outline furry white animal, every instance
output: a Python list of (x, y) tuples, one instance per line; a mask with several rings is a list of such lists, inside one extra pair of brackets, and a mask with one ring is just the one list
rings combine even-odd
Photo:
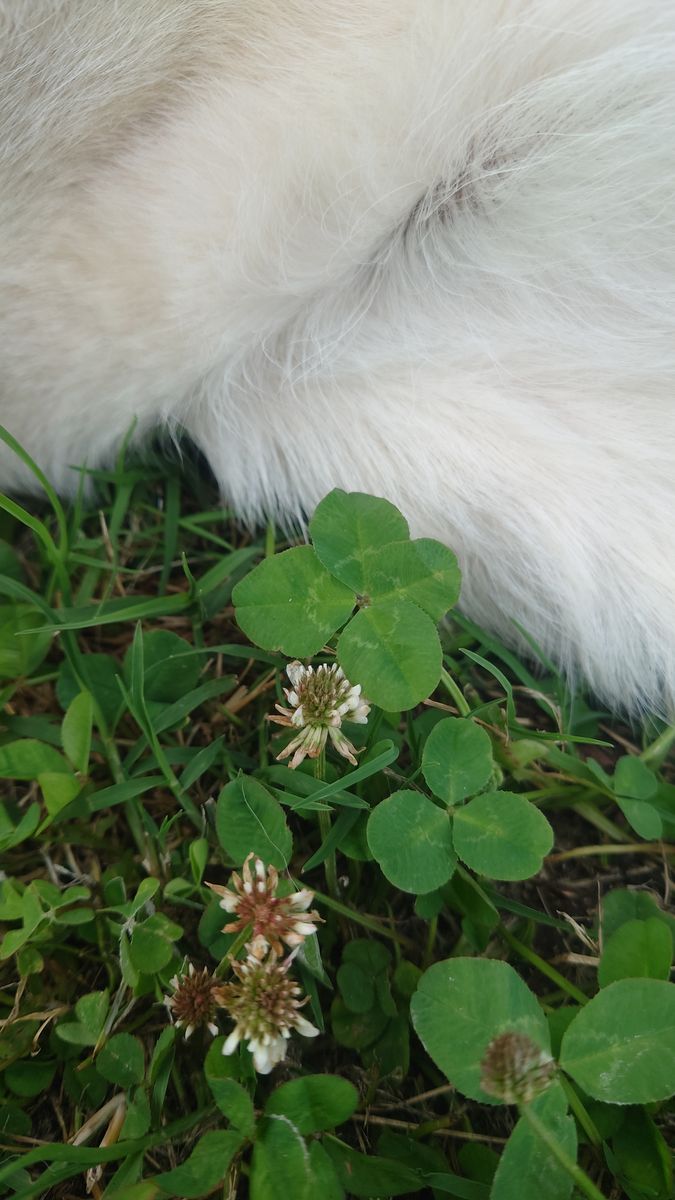
[[(0, 418), (64, 492), (75, 487), (74, 465), (107, 463), (135, 417), (139, 436), (161, 423), (183, 427), (205, 453), (227, 498), (244, 518), (299, 517), (334, 485), (388, 496), (405, 511), (416, 534), (438, 536), (456, 549), (464, 572), (464, 610), (513, 641), (513, 617), (563, 666), (615, 705), (669, 712), (675, 701), (675, 7), (659, 0), (167, 0), (0, 0)], [(0, 447), (0, 484), (19, 491), (32, 481), (5, 447)]]

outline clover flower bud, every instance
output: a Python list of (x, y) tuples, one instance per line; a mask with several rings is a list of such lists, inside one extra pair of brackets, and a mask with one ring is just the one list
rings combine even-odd
[(197, 1027), (204, 1027), (215, 1037), (219, 1032), (215, 1017), (219, 1001), (220, 982), (205, 967), (197, 971), (191, 962), (186, 972), (173, 977), (170, 983), (174, 993), (164, 998), (177, 1028), (183, 1029), (187, 1040)]
[(510, 1032), (496, 1037), (489, 1045), (481, 1064), (481, 1087), (485, 1092), (507, 1104), (527, 1104), (547, 1089), (555, 1074), (556, 1066), (554, 1060), (529, 1037), (520, 1033)]

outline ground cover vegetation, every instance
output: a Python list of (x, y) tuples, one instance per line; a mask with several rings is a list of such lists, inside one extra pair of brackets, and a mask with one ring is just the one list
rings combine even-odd
[(249, 1197), (254, 1200), (411, 1196), (473, 1200), (666, 1199), (672, 1195), (672, 1096), (675, 1091), (675, 989), (670, 981), (675, 921), (668, 908), (675, 829), (674, 728), (653, 719), (630, 727), (569, 687), (541, 654), (520, 658), (456, 611), (460, 573), (450, 547), (411, 537), (402, 514), (382, 499), (333, 490), (310, 517), (308, 541), (298, 544), (272, 527), (254, 536), (223, 510), (201, 462), (134, 459), (123, 451), (114, 470), (82, 473), (80, 494), (65, 510), (43, 479), (45, 502), (28, 507), (4, 497), (0, 519), (0, 1196), (148, 1200), (164, 1197)]

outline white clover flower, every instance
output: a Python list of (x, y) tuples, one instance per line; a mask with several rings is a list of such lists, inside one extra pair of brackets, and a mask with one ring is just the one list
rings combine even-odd
[(223, 1055), (231, 1055), (242, 1040), (253, 1056), (254, 1068), (259, 1074), (267, 1074), (286, 1057), (288, 1041), (293, 1029), (306, 1037), (318, 1036), (319, 1030), (298, 1011), (307, 1003), (307, 997), (301, 998), (301, 987), (287, 974), (296, 951), (280, 962), (276, 953), (272, 950), (264, 961), (251, 952), (243, 962), (231, 959), (231, 966), (238, 982), (226, 983), (220, 989), (220, 1002), (235, 1022), (235, 1026), (223, 1045)]
[(328, 737), (340, 755), (356, 766), (356, 750), (341, 729), (343, 719), (359, 724), (366, 724), (371, 705), (361, 694), (361, 685), (351, 685), (338, 665), (314, 667), (305, 667), (297, 660), (287, 664), (287, 674), (292, 687), (283, 690), (290, 708), (276, 704), (275, 707), (280, 716), (270, 716), (270, 720), (280, 725), (296, 729), (300, 731), (277, 757), (278, 761), (291, 756), (290, 767), (294, 770), (306, 757), (317, 758), (324, 751)]
[(226, 925), (223, 932), (236, 933), (250, 926), (253, 936), (247, 947), (258, 958), (262, 958), (270, 947), (280, 956), (283, 952), (282, 941), (290, 947), (298, 946), (315, 931), (316, 925), (321, 919), (316, 911), (309, 911), (315, 893), (305, 888), (284, 897), (276, 896), (279, 879), (277, 870), (271, 865), (266, 868), (264, 863), (251, 852), (244, 862), (241, 878), (236, 872), (231, 875), (229, 887), (207, 884), (220, 898), (220, 906), (227, 912), (235, 915), (236, 919)]

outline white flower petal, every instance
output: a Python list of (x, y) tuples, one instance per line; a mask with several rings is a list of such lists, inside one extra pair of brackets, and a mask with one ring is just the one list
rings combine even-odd
[(286, 670), (286, 674), (290, 681), (293, 688), (296, 689), (307, 673), (308, 669), (301, 664), (298, 660), (294, 660), (287, 665)]
[(241, 1039), (241, 1034), (237, 1025), (229, 1035), (224, 1042), (222, 1050), (223, 1055), (228, 1056), (232, 1054), (237, 1048)]
[(254, 1039), (249, 1042), (248, 1047), (253, 1056), (254, 1068), (259, 1074), (268, 1074), (286, 1055), (286, 1043), (282, 1036), (269, 1040), (267, 1044)]
[(314, 925), (305, 921), (296, 921), (294, 924), (294, 932), (304, 937), (311, 936), (315, 931)]
[(295, 1018), (294, 1024), (296, 1029), (302, 1036), (309, 1037), (314, 1037), (319, 1035), (320, 1030), (300, 1014), (299, 1013)]

